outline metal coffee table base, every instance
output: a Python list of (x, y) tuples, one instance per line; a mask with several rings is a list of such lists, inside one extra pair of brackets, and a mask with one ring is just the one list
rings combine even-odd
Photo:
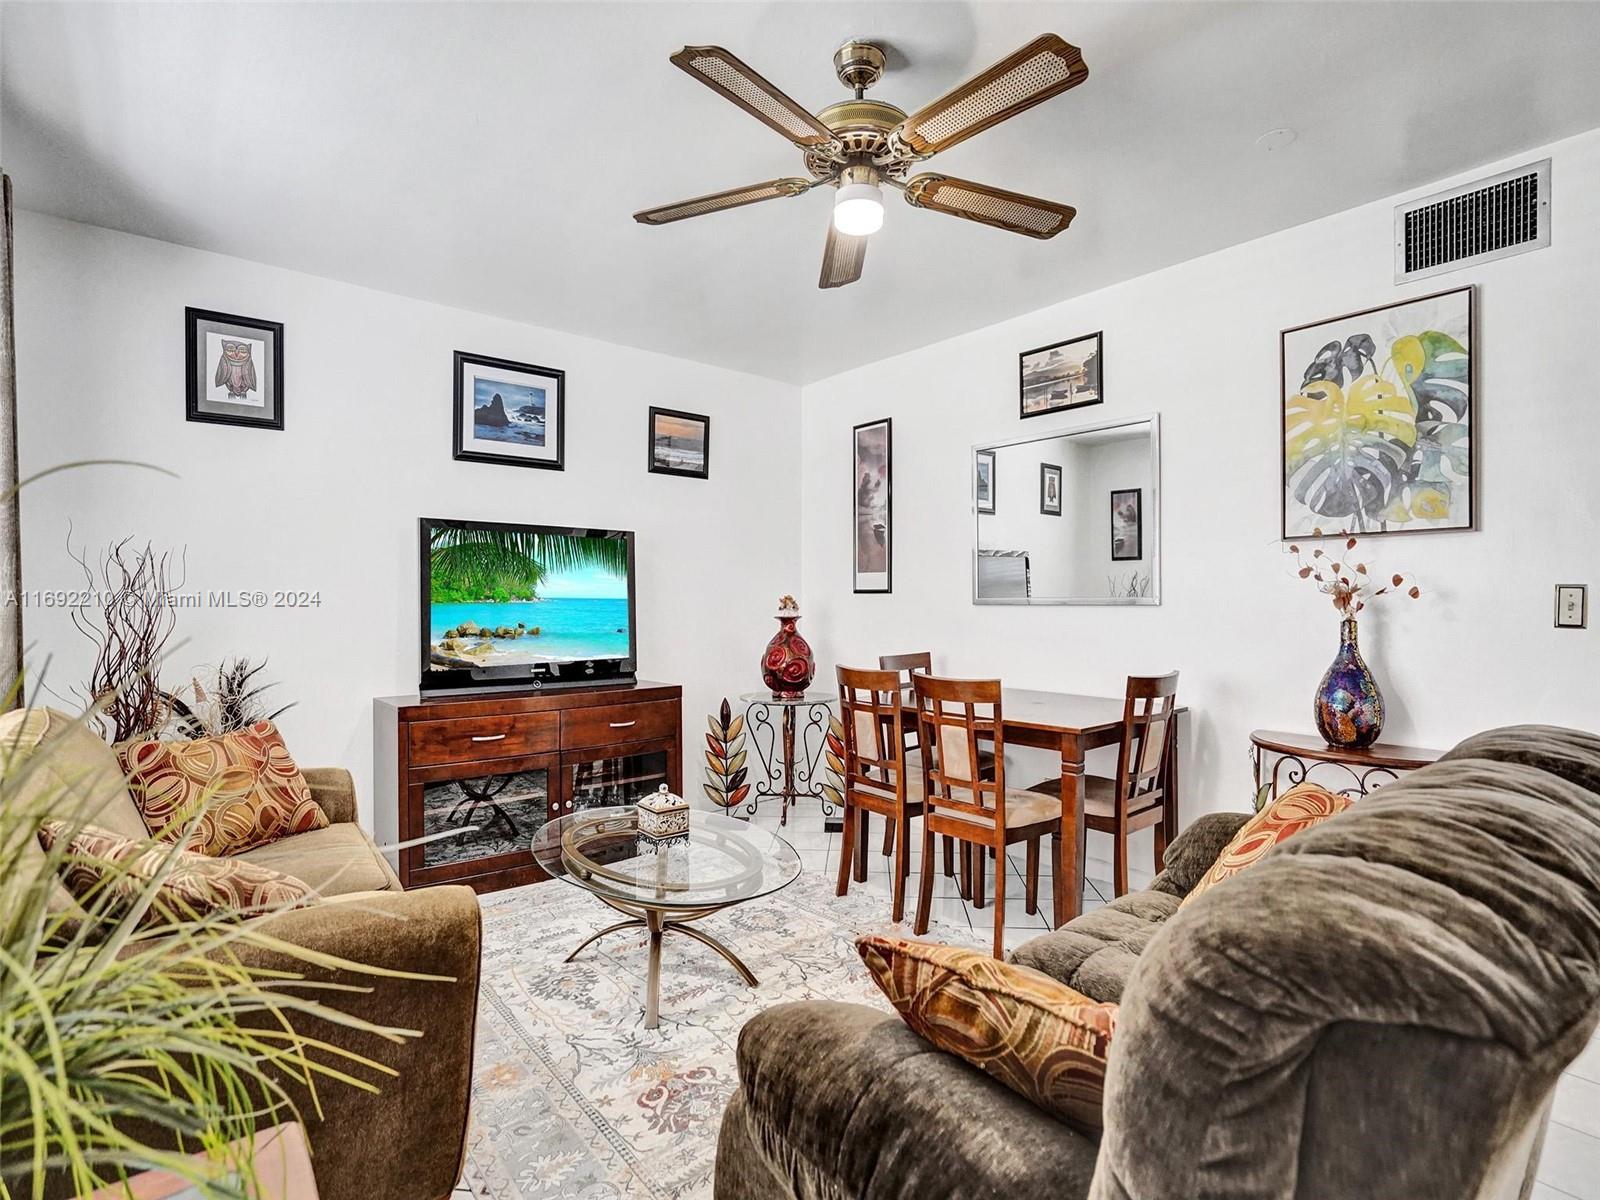
[(601, 901), (629, 918), (601, 929), (583, 940), (563, 961), (571, 962), (588, 946), (608, 934), (625, 929), (645, 928), (650, 934), (644, 1018), (645, 1029), (658, 1028), (661, 955), (663, 937), (668, 932), (684, 934), (714, 950), (733, 966), (750, 986), (758, 986), (758, 980), (733, 951), (715, 938), (687, 924), (724, 909), (724, 905), (695, 910), (665, 910), (649, 906), (629, 904), (596, 894)]

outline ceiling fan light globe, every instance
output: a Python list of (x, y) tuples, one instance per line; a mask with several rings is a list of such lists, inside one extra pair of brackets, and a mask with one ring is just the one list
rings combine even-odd
[(833, 223), (839, 233), (850, 236), (866, 236), (876, 232), (883, 226), (884, 214), (881, 190), (877, 185), (867, 183), (842, 184), (837, 191), (833, 214)]

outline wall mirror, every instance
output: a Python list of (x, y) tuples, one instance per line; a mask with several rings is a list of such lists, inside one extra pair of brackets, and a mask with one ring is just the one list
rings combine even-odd
[(1152, 605), (1160, 603), (1159, 417), (1151, 415), (1126, 420), (1065, 427), (974, 447), (971, 468), (975, 530), (972, 595), (976, 604), (1075, 604)]

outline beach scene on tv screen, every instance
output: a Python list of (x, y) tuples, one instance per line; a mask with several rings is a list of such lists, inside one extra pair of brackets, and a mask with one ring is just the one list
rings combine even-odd
[(481, 669), (500, 666), (626, 658), (629, 652), (626, 543), (621, 539), (438, 525), (430, 531), (429, 562), (430, 611), (428, 616), (431, 670)]

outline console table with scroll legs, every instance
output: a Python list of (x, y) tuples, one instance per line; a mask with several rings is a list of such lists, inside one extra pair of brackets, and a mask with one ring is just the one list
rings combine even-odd
[(1281, 784), (1292, 787), (1306, 781), (1314, 771), (1322, 771), (1325, 779), (1333, 772), (1332, 782), (1345, 785), (1329, 789), (1351, 797), (1363, 797), (1379, 786), (1397, 779), (1401, 773), (1428, 765), (1440, 758), (1444, 751), (1380, 742), (1360, 750), (1329, 746), (1320, 736), (1258, 729), (1251, 734), (1251, 755), (1257, 797), (1267, 788), (1266, 802), (1277, 799)]

